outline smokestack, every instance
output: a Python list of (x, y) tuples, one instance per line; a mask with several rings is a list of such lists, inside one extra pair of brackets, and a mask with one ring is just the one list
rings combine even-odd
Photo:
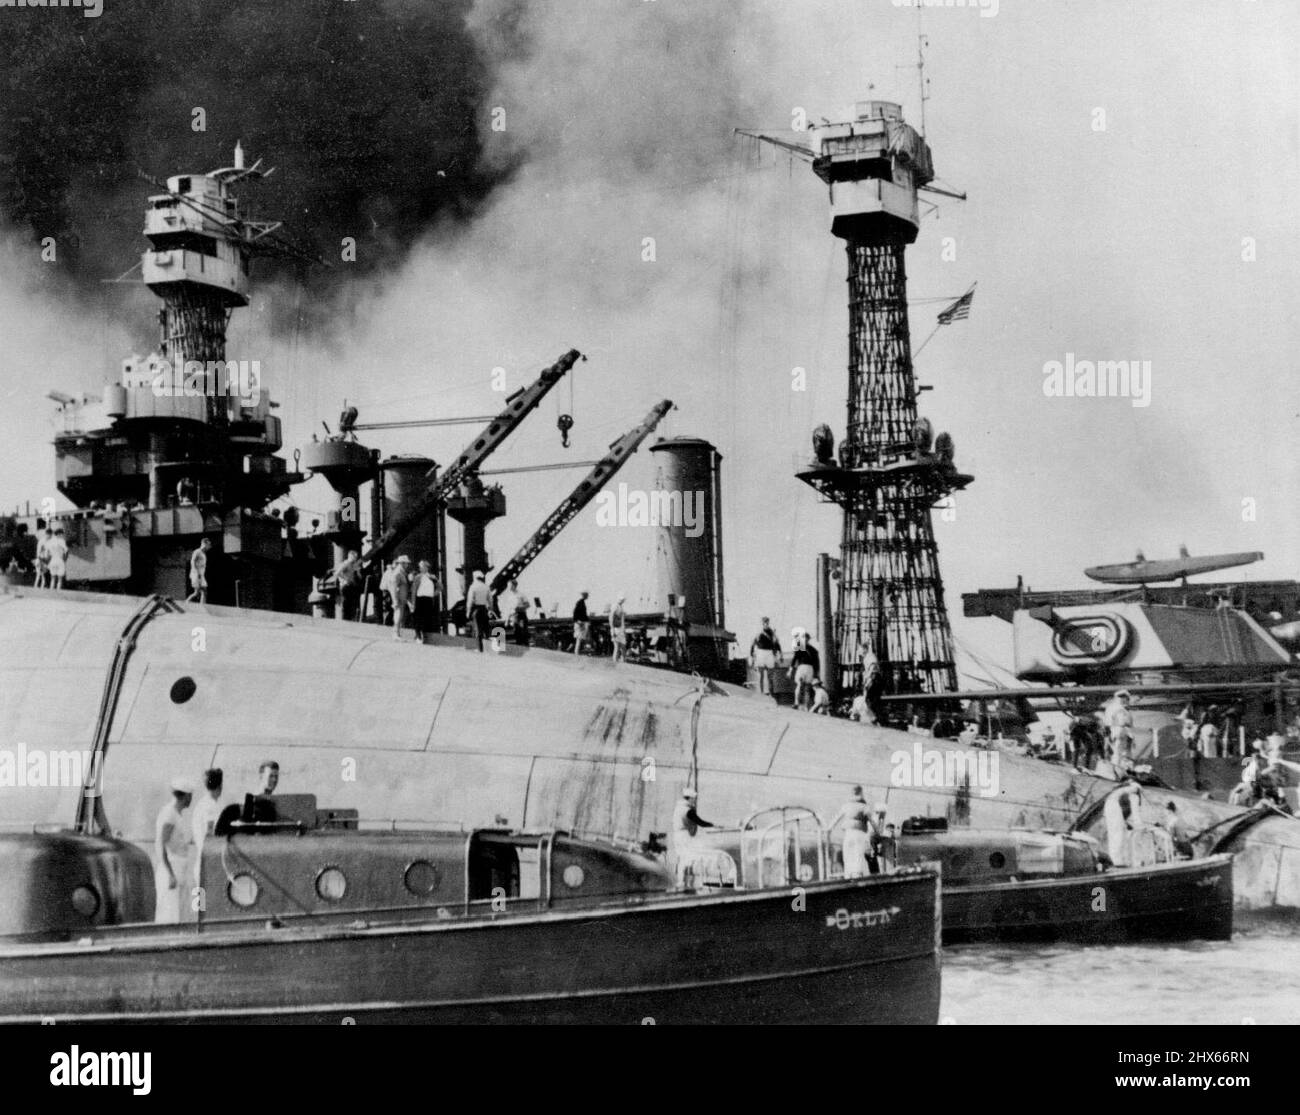
[(659, 555), (659, 605), (666, 612), (669, 594), (686, 599), (685, 618), (689, 624), (725, 627), (724, 587), (722, 557), (720, 486), (720, 455), (712, 444), (700, 438), (683, 437), (659, 440), (650, 450), (658, 455), (657, 499), (660, 516)]
[(834, 618), (831, 603), (830, 576), (832, 561), (829, 555), (822, 553), (817, 555), (816, 576), (817, 640), (819, 645), (821, 664), (821, 678), (833, 700), (838, 694), (838, 673), (835, 666)]

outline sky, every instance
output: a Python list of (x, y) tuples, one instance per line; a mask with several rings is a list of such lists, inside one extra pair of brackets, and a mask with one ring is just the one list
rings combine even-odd
[[(984, 587), (1079, 588), (1086, 565), (1192, 553), (1261, 550), (1267, 558), (1239, 574), (1257, 580), (1300, 574), (1295, 354), (1300, 348), (1300, 204), (1297, 200), (1300, 6), (1286, 0), (1107, 2), (1001, 0), (992, 16), (976, 7), (926, 8), (927, 135), (940, 179), (969, 196), (929, 214), (907, 257), (914, 348), (930, 334), (941, 303), (979, 282), (970, 319), (939, 329), (916, 360), (923, 413), (955, 439), (957, 465), (976, 479), (935, 526), (950, 610), (968, 682), (1009, 661), (1009, 626), (962, 618), (960, 594)], [(895, 99), (918, 126), (917, 10), (882, 0), (570, 0), (518, 3), (477, 2), (468, 21), (490, 55), (501, 19), (522, 18), (532, 48), (501, 50), (478, 122), (488, 164), (516, 166), (469, 220), (432, 224), (399, 266), (362, 273), (339, 261), (309, 295), (280, 282), (258, 285), (253, 305), (231, 322), (229, 356), (259, 360), (284, 420), (288, 454), (352, 402), (365, 422), (485, 414), (501, 408), (492, 370), (504, 367), (511, 392), (572, 346), (590, 356), (486, 467), (591, 460), (663, 397), (678, 404), (658, 432), (708, 438), (722, 453), (727, 620), (746, 646), (761, 613), (784, 629), (813, 622), (815, 554), (838, 550), (839, 514), (792, 477), (821, 421), (843, 436), (847, 356), (844, 246), (830, 235), (827, 193), (805, 164), (732, 135), (733, 128), (789, 129), (797, 114), (841, 121), (857, 99)], [(0, 379), (0, 508), (53, 494), (49, 389), (96, 390), (123, 357), (154, 345), (153, 297), (126, 285), (77, 296), (40, 259), (29, 229), (0, 227), (0, 331), (7, 357)], [(581, 588), (601, 607), (624, 591), (633, 607), (655, 602), (655, 539), (648, 528), (598, 526), (591, 506), (525, 572), (523, 589), (566, 611)], [(583, 475), (577, 469), (503, 477), (510, 515), (489, 527), (489, 550), (500, 565)], [(1044, 365), (1073, 359), (1150, 361), (1151, 400), (1045, 396)], [(383, 451), (451, 459), (475, 431), (461, 426), (367, 434)], [(644, 447), (615, 481), (652, 488), (654, 460)], [(281, 324), (306, 297), (326, 308), (297, 330)], [(554, 425), (561, 410), (576, 421), (566, 450)], [(294, 496), (300, 507), (324, 506), (311, 484)], [(792, 390), (792, 369), (806, 368), (806, 391)]]

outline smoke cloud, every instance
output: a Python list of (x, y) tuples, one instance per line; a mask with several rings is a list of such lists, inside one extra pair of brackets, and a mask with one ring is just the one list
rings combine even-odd
[[(0, 29), (0, 205), (12, 226), (57, 241), (59, 264), (82, 288), (123, 271), (140, 251), (141, 200), (152, 188), (136, 171), (160, 177), (228, 165), (237, 139), (250, 156), (282, 169), (263, 184), (243, 191), (262, 215), (285, 219), (290, 237), (330, 260), (339, 260), (341, 237), (356, 238), (358, 271), (393, 266), (433, 221), (468, 219), (515, 166), (511, 157), (483, 161), (479, 126), (486, 91), (494, 79), (480, 41), (465, 27), (471, 0), (368, 0), (364, 3), (171, 0), (109, 0), (101, 19), (85, 20), (78, 8), (7, 12)], [(492, 50), (504, 60), (523, 48), (510, 5), (493, 21)], [(325, 285), (329, 273), (316, 269), (307, 281)]]

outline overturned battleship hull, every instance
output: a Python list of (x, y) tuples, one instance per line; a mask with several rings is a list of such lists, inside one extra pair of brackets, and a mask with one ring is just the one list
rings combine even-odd
[[(1056, 764), (1004, 754), (970, 756), (958, 744), (779, 708), (749, 691), (669, 672), (527, 648), (478, 653), (474, 644), (448, 638), (424, 647), (395, 641), (385, 628), (214, 606), (171, 604), (139, 623), (139, 598), (12, 588), (0, 594), (0, 819), (7, 828), (72, 823), (94, 739), (106, 740), (101, 786), (108, 824), (115, 833), (149, 846), (172, 778), (220, 766), (231, 801), (256, 788), (258, 764), (269, 758), (281, 764), (280, 792), (307, 792), (369, 820), (493, 823), (643, 839), (668, 829), (675, 801), (688, 783), (698, 787), (701, 815), (727, 825), (771, 804), (798, 803), (829, 817), (858, 783), (895, 817), (946, 816), (952, 825), (1061, 829), (1098, 824), (1101, 802), (1115, 783)], [(1152, 822), (1168, 797), (1177, 800), (1185, 823), (1204, 836), (1202, 851), (1235, 852), (1238, 905), (1300, 907), (1300, 823), (1172, 792), (1151, 792)]]

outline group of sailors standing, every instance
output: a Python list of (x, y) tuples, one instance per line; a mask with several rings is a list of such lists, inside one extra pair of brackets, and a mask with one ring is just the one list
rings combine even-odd
[(15, 577), (33, 576), (33, 587), (59, 590), (65, 587), (69, 549), (64, 529), (60, 524), (50, 525), (42, 518), (37, 518), (35, 534), (30, 532), (26, 523), (18, 523), (13, 540), (0, 551), (0, 572)]
[[(790, 676), (794, 686), (794, 708), (830, 716), (831, 710), (829, 691), (823, 678), (821, 657), (806, 628), (796, 627), (790, 632), (793, 646), (789, 666)], [(784, 666), (785, 662), (782, 646), (767, 616), (762, 616), (760, 623), (760, 630), (751, 643), (750, 664), (758, 673), (759, 693), (775, 697), (772, 678), (777, 668)]]
[[(440, 581), (429, 561), (421, 560), (413, 566), (411, 557), (402, 554), (386, 568), (378, 584), (385, 625), (392, 626), (394, 639), (402, 640), (411, 628), (417, 641), (426, 643), (428, 635), (446, 633), (449, 620), (460, 631), (477, 640), (480, 652), (496, 630), (505, 631), (516, 645), (526, 646), (531, 643), (530, 609), (535, 605), (540, 610), (540, 601), (530, 601), (514, 578), (495, 598), (482, 570), (473, 571), (464, 600), (445, 611)], [(363, 579), (359, 553), (353, 550), (331, 571), (339, 589), (343, 619), (357, 619), (361, 610)], [(620, 593), (606, 614), (614, 662), (627, 660), (630, 635), (625, 593)], [(582, 591), (572, 609), (573, 654), (591, 652), (595, 646), (588, 591)]]
[[(843, 825), (842, 850), (844, 878), (859, 878), (892, 870), (896, 860), (895, 825), (886, 823), (886, 807), (882, 804), (868, 805), (861, 784), (853, 787), (851, 796), (826, 827), (827, 838), (839, 826)], [(727, 854), (701, 837), (701, 829), (718, 827), (701, 817), (697, 810), (698, 792), (689, 786), (681, 794), (672, 815), (670, 847), (674, 862), (676, 882), (679, 887), (689, 887), (705, 881), (724, 882), (727, 869), (735, 869)], [(759, 855), (783, 858), (786, 853), (787, 830), (783, 827), (774, 836), (774, 846), (760, 846)]]
[(259, 765), (257, 790), (244, 798), (242, 803), (224, 799), (224, 772), (216, 767), (203, 773), (201, 794), (196, 802), (196, 785), (189, 777), (178, 776), (170, 783), (170, 796), (157, 815), (155, 825), (154, 865), (156, 896), (155, 923), (166, 924), (195, 920), (190, 915), (205, 908), (200, 887), (202, 851), (207, 836), (227, 834), (236, 820), (251, 821), (259, 819), (258, 801), (274, 794), (279, 782), (279, 764), (269, 758)]

